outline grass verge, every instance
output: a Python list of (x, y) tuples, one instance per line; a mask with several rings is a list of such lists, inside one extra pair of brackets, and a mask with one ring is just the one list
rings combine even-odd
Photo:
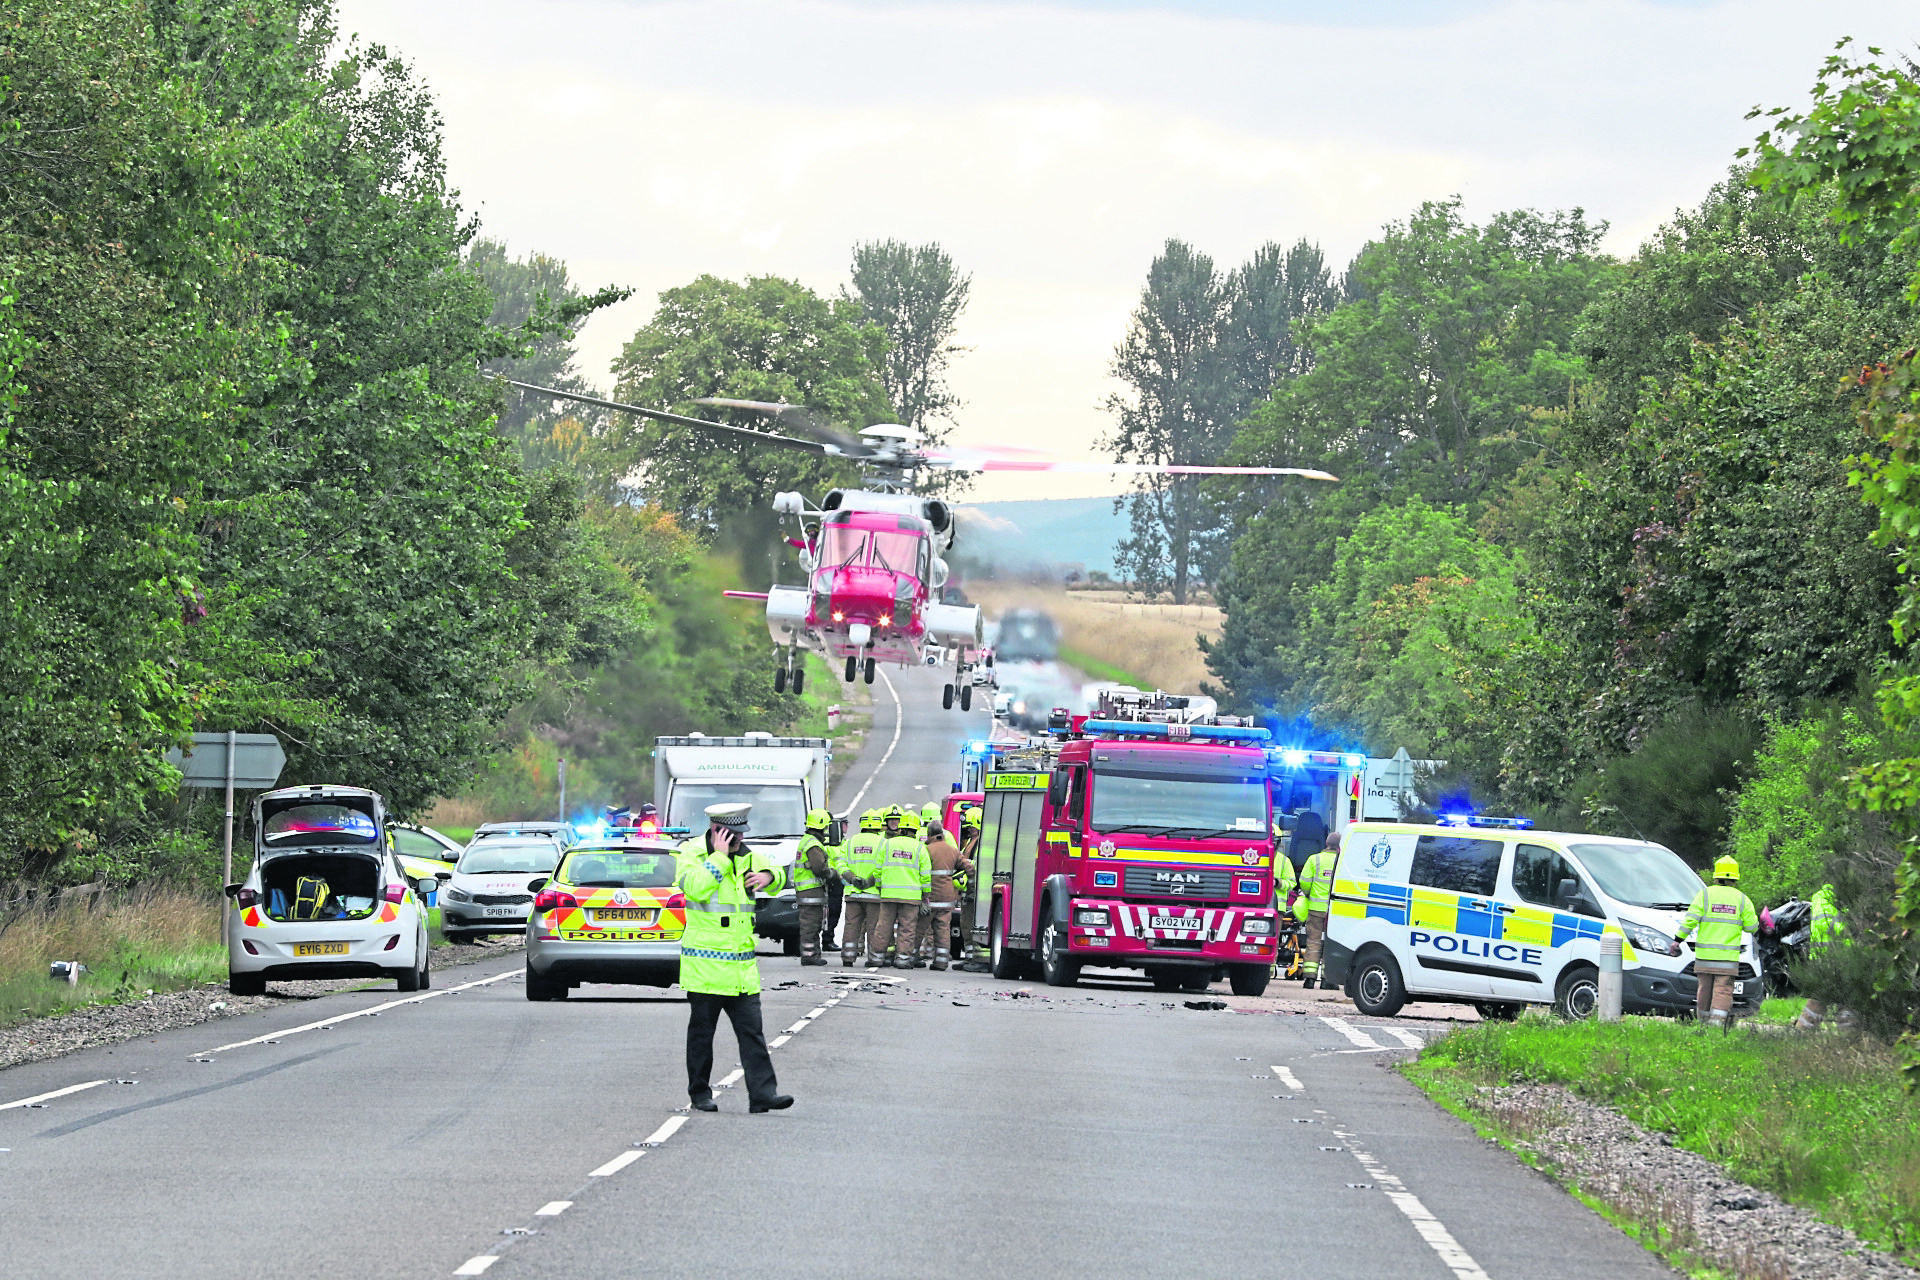
[[(1676, 1145), (1710, 1158), (1750, 1185), (1766, 1189), (1912, 1261), (1920, 1254), (1920, 1101), (1904, 1092), (1894, 1055), (1871, 1041), (1835, 1034), (1803, 1035), (1751, 1028), (1725, 1034), (1666, 1019), (1630, 1017), (1613, 1024), (1528, 1017), (1512, 1024), (1490, 1023), (1457, 1030), (1429, 1047), (1406, 1073), (1441, 1104), (1500, 1137), (1525, 1139), (1528, 1121), (1491, 1112), (1478, 1087), (1527, 1082), (1556, 1083), (1627, 1116), (1647, 1129), (1671, 1134)], [(1643, 1240), (1663, 1252), (1684, 1249), (1663, 1206), (1616, 1205), (1612, 1216), (1630, 1219)]]
[[(220, 937), (220, 899), (162, 886), (131, 890), (100, 904), (73, 901), (51, 912), (31, 910), (0, 927), (0, 1026), (90, 1005), (137, 1001), (150, 993), (179, 990), (226, 979), (227, 959)], [(73, 985), (47, 977), (50, 962), (78, 959), (88, 971)]]
[(1059, 651), (1060, 661), (1078, 669), (1096, 681), (1109, 681), (1132, 685), (1137, 688), (1150, 690), (1155, 687), (1152, 681), (1073, 647), (1062, 645)]

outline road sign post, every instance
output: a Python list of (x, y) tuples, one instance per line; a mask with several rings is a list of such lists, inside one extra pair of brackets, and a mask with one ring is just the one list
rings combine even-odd
[(238, 733), (231, 731), (194, 734), (191, 748), (168, 750), (165, 760), (182, 771), (182, 786), (207, 789), (220, 788), (224, 793), (223, 885), (231, 883), (234, 818), (234, 797), (236, 789), (265, 790), (276, 785), (286, 757), (278, 738), (271, 734)]

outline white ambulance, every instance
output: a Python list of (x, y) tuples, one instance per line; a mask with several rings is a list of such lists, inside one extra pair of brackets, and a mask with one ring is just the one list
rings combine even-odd
[[(1704, 883), (1677, 854), (1659, 844), (1609, 836), (1537, 831), (1524, 819), (1462, 818), (1434, 825), (1360, 821), (1346, 831), (1333, 889), (1324, 961), (1327, 984), (1342, 987), (1363, 1013), (1391, 1017), (1410, 1001), (1471, 1003), (1489, 1018), (1511, 1018), (1526, 1004), (1551, 1004), (1566, 1017), (1588, 1017), (1597, 1006), (1599, 945), (1604, 933), (1624, 935), (1623, 1009), (1630, 1013), (1691, 1011), (1696, 987), (1690, 944), (1677, 959), (1666, 954), (1685, 911)], [(1750, 934), (1743, 943), (1735, 989), (1736, 1013), (1757, 1013), (1763, 990)]]

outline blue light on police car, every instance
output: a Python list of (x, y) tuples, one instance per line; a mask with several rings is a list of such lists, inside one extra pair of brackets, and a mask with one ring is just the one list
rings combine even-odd
[(1471, 825), (1473, 821), (1473, 815), (1469, 813), (1446, 813), (1439, 816), (1439, 825), (1447, 826), (1464, 827)]
[(1347, 768), (1357, 770), (1363, 768), (1366, 763), (1366, 757), (1358, 754), (1349, 754), (1344, 757), (1344, 763)]
[(1307, 751), (1295, 749), (1286, 749), (1281, 754), (1283, 763), (1290, 768), (1301, 768), (1307, 764), (1309, 758)]

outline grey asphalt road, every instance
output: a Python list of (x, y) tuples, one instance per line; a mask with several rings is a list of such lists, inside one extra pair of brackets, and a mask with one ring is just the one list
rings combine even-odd
[[(681, 1060), (685, 1009), (676, 992), (597, 986), (555, 1005), (526, 1002), (515, 956), (438, 974), (440, 991), (414, 1001), (388, 990), (347, 993), (0, 1072), (0, 1273), (36, 1277), (743, 1276), (1031, 1275), (1043, 1268), (1164, 1276), (1631, 1278), (1670, 1275), (1620, 1232), (1420, 1098), (1387, 1064), (1428, 1027), (1408, 1020), (1373, 1028), (1336, 1004), (1307, 1013), (1196, 1011), (1121, 977), (1066, 990), (915, 970), (879, 981), (765, 955), (766, 1007), (782, 1087), (800, 1099), (789, 1112), (749, 1117), (741, 1088), (723, 1089), (721, 1115), (687, 1115)], [(958, 743), (981, 717), (940, 712), (935, 672), (892, 672), (904, 716), (897, 746), (882, 685), (876, 729), (836, 808), (874, 774), (864, 806), (935, 793), (952, 778)], [(35, 1107), (6, 1105), (78, 1086)], [(722, 1029), (721, 1072), (736, 1061)]]

